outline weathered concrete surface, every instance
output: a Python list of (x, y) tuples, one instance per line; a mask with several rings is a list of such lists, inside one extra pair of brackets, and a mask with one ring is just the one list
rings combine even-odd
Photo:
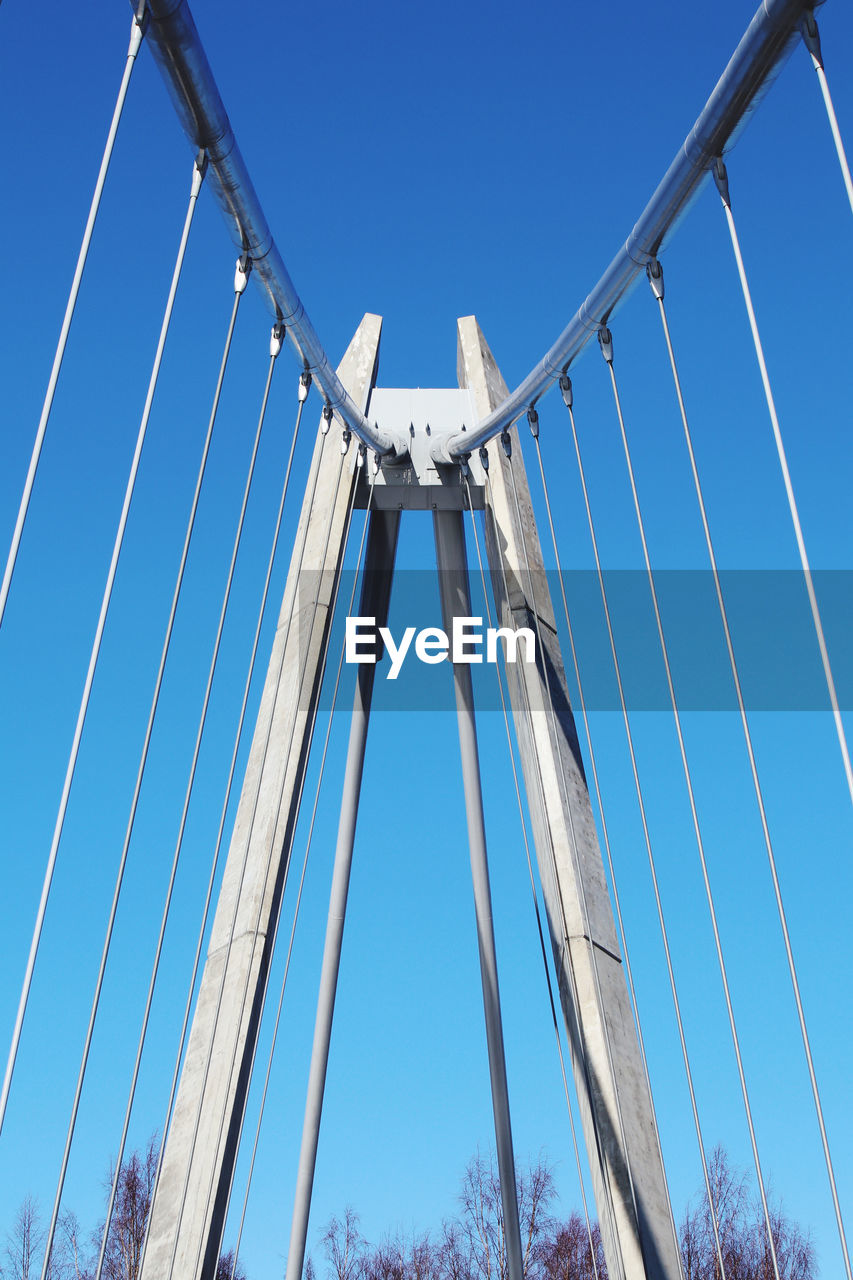
[[(217, 907), (156, 1198), (141, 1280), (210, 1280), (214, 1276), (229, 1186), (233, 1172), (272, 945), (297, 816), (298, 798), (310, 748), (312, 726), (340, 572), (347, 514), (354, 480), (347, 457), (342, 474), (338, 429), (332, 427), (324, 450), (318, 434), (289, 572)], [(365, 315), (337, 371), (356, 403), (365, 409), (377, 370), (381, 317)], [(298, 564), (304, 537), (303, 590), (299, 591)], [(316, 590), (304, 590), (305, 574), (311, 572)]]
[[(539, 626), (544, 650), (535, 667), (520, 663), (508, 666), (511, 700), (572, 1061), (610, 1280), (678, 1280), (681, 1274), (651, 1101), (642, 1064), (568, 690), (521, 450), (513, 430), (513, 455), (510, 463), (498, 438), (488, 444), (493, 507), (486, 505), (487, 552), (502, 626)], [(485, 417), (507, 394), (507, 388), (474, 316), (458, 320), (458, 381), (473, 393), (479, 418)], [(510, 466), (516, 482), (521, 528), (510, 481)], [(554, 701), (555, 717), (550, 714), (548, 691)]]

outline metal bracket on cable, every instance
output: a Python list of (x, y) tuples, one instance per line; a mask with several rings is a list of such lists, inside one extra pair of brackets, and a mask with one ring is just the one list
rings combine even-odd
[(813, 10), (806, 10), (801, 23), (802, 36), (808, 50), (817, 64), (823, 69), (823, 63), (820, 38), (818, 27)]
[(347, 427), (345, 427), (342, 432), (341, 441), (341, 453), (344, 457), (348, 451), (352, 436), (351, 430)]
[(567, 409), (573, 408), (573, 392), (572, 381), (567, 372), (560, 375), (559, 384), (560, 390), (565, 405)]
[(613, 362), (613, 341), (611, 332), (607, 326), (603, 324), (599, 327), (598, 334), (598, 339), (602, 354), (607, 363), (612, 366)]
[(143, 34), (145, 34), (150, 18), (147, 0), (139, 0), (134, 17), (134, 21), (141, 29)]
[(731, 209), (731, 204), (727, 171), (726, 166), (721, 156), (715, 160), (712, 171), (714, 179), (725, 207)]
[(275, 360), (281, 351), (286, 333), (286, 327), (284, 323), (279, 321), (272, 326), (270, 341), (270, 357)]
[(378, 452), (374, 451), (373, 455), (374, 465), (374, 476), (378, 474), (381, 468), (382, 460), (382, 456)]
[(202, 148), (196, 153), (195, 166), (202, 179), (205, 176), (208, 165), (208, 155), (206, 149)]
[(252, 267), (252, 260), (248, 254), (244, 253), (237, 261), (236, 266), (234, 282), (234, 290), (236, 294), (241, 295), (243, 294), (247, 286)]
[(507, 459), (511, 459), (512, 455), (512, 444), (509, 430), (505, 428), (502, 432), (500, 437), (502, 446), (506, 455)]
[(479, 450), (479, 457), (482, 468), (487, 473), (489, 469), (489, 458), (488, 451), (485, 445), (482, 445)]
[(656, 258), (651, 258), (646, 265), (646, 272), (653, 294), (658, 301), (662, 301), (664, 297), (664, 282), (662, 266)]
[(363, 468), (365, 463), (367, 450), (364, 443), (360, 441), (358, 448), (356, 460), (356, 468)]
[[(331, 404), (327, 401), (324, 405), (322, 415), (321, 434), (326, 435), (330, 428), (333, 417), (333, 412)], [(302, 386), (304, 385), (300, 379), (300, 390), (299, 388), (300, 399), (305, 399), (302, 395)], [(307, 395), (307, 389), (305, 394)]]
[(467, 453), (460, 455), (458, 459), (462, 476), (466, 480), (470, 479), (470, 467), (469, 463), (470, 457), (470, 453)]
[(539, 417), (537, 409), (531, 405), (528, 409), (527, 416), (533, 438), (538, 440), (539, 434)]
[[(298, 387), (298, 403), (304, 403), (307, 399), (312, 382), (312, 376), (310, 370), (304, 369), (300, 375)], [(323, 410), (323, 415), (330, 423), (332, 413), (331, 406), (327, 401)]]

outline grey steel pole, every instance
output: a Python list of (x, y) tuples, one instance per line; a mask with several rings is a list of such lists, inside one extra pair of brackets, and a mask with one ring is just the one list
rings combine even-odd
[[(523, 1270), (514, 1159), (497, 968), (471, 673), (468, 664), (454, 664), (453, 671), (478, 940), (496, 1141), (509, 1280), (522, 1280)], [(440, 595), (445, 629), (450, 635), (454, 616), (469, 617), (471, 609), (462, 511), (433, 511)]]
[[(376, 667), (368, 663), (359, 665), (347, 756), (312, 1051), (286, 1273), (286, 1280), (301, 1280), (305, 1250), (339, 967), (369, 718)], [(375, 511), (371, 513), (359, 614), (376, 618), (376, 627), (386, 625), (399, 523), (399, 511)]]

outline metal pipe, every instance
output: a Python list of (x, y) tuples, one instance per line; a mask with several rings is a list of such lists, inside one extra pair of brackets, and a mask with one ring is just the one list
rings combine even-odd
[(709, 172), (712, 164), (730, 145), (759, 93), (766, 89), (799, 39), (802, 16), (814, 6), (801, 0), (763, 0), (697, 120), (623, 246), (551, 348), (515, 390), (472, 430), (456, 434), (436, 444), (434, 455), (443, 462), (473, 451), (511, 425), (570, 365), (611, 315), (651, 258), (656, 256)]
[(371, 424), (341, 383), (307, 314), (276, 245), (239, 148), (186, 0), (148, 0), (149, 23), (145, 36), (161, 72), (182, 125), (194, 149), (205, 149), (209, 163), (208, 181), (220, 205), (235, 244), (252, 259), (254, 277), (272, 314), (286, 325), (288, 338), (336, 414), (368, 447), (384, 455), (405, 453), (409, 443)]
[[(368, 726), (376, 666), (371, 663), (359, 664), (345, 771), (340, 815), (307, 1094), (285, 1280), (301, 1280), (303, 1268), (338, 975)], [(399, 511), (373, 511), (370, 520), (359, 615), (375, 617), (377, 628), (386, 625), (399, 523)]]
[[(454, 663), (453, 672), (478, 940), (505, 1240), (508, 1280), (524, 1280), (514, 1160), (489, 877), (471, 672), (469, 664)], [(471, 609), (462, 511), (434, 511), (434, 525), (440, 594), (445, 631), (452, 633), (454, 617), (469, 617)]]

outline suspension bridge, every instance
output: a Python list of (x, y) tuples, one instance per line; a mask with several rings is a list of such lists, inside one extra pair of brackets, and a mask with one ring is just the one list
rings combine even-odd
[[(769, 1176), (783, 1148), (804, 1169), (825, 1274), (852, 1277), (844, 1215), (850, 1139), (844, 1092), (849, 953), (845, 929), (853, 779), (844, 718), (849, 699), (847, 289), (853, 189), (844, 148), (844, 22), (836, 8), (768, 0), (753, 16), (673, 158), (645, 181), (653, 196), (620, 221), (623, 248), (558, 299), (560, 322), (536, 353), (503, 352), (482, 313), (432, 336), (456, 385), (394, 387), (387, 366), (388, 321), (368, 310), (334, 348), (301, 289), (301, 266), (261, 196), (268, 153), (239, 138), (188, 4), (150, 0), (127, 18), (129, 45), (98, 49), (115, 107), (94, 125), (86, 95), (59, 128), (109, 131), (80, 241), (58, 193), (9, 239), (13, 282), (49, 235), (76, 266), (54, 317), (36, 290), (9, 307), (8, 451), (2, 494), (9, 544), (0, 597), (4, 703), (7, 1051), (0, 1104), (0, 1162), (5, 1197), (37, 1183), (48, 1209), (43, 1275), (85, 1150), (114, 1163), (95, 1273), (101, 1276), (120, 1163), (142, 1133), (163, 1135), (140, 1276), (212, 1277), (225, 1240), (259, 1272), (301, 1280), (325, 1162), (342, 1167), (341, 1198), (353, 1198), (364, 1144), (350, 1129), (374, 1078), (399, 1077), (396, 1126), (408, 1134), (412, 1112), (450, 1112), (443, 1095), (476, 1046), (478, 1106), (491, 1111), (511, 1280), (522, 1280), (513, 1161), (536, 1084), (514, 1085), (523, 1038), (562, 1110), (546, 1126), (588, 1216), (600, 1220), (609, 1276), (673, 1280), (682, 1273), (676, 1231), (682, 1188), (711, 1187), (707, 1161), (718, 1130), (737, 1132), (766, 1216), (769, 1275), (785, 1276), (775, 1250)], [(384, 665), (345, 663), (344, 618), (359, 615), (400, 630), (467, 617), (532, 636), (535, 662), (436, 662), (392, 686)], [(309, 182), (306, 137), (287, 156), (299, 198), (345, 209), (342, 256), (357, 254), (370, 191), (340, 190), (318, 132), (321, 182)], [(163, 138), (132, 105), (141, 72), (171, 129), (174, 218), (149, 208)], [(401, 973), (408, 993), (441, 988), (440, 964), (468, 991), (465, 1019), (383, 1003)], [(458, 721), (458, 743), (417, 712), (444, 698)], [(38, 316), (39, 356), (22, 361), (12, 318), (19, 307), (22, 338)], [(275, 1229), (253, 1247), (253, 1204), (274, 1204)], [(287, 133), (288, 95), (269, 99), (269, 140)], [(441, 1045), (419, 1077), (412, 1062), (419, 1036)], [(380, 718), (368, 733), (372, 700), (410, 714)], [(36, 163), (59, 172), (64, 152), (50, 145)], [(419, 859), (433, 865), (433, 883), (398, 865)], [(371, 869), (343, 924), (362, 859)], [(357, 984), (345, 987), (349, 957), (361, 947)], [(87, 282), (98, 271), (100, 307), (87, 303)], [(113, 188), (134, 194), (109, 219)], [(542, 178), (522, 198), (547, 200)]]

